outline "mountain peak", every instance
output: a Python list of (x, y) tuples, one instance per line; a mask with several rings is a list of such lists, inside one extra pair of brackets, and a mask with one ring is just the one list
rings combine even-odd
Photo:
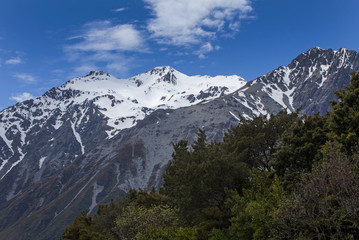
[(169, 66), (159, 66), (157, 67), (156, 67), (149, 71), (147, 71), (151, 73), (149, 74), (160, 74), (160, 75), (164, 73), (172, 72), (176, 71), (175, 69)]
[(90, 71), (89, 74), (88, 74), (84, 77), (95, 76), (93, 77), (98, 76), (106, 76), (110, 77), (110, 74), (106, 72), (102, 71)]
[(301, 56), (312, 57), (320, 53), (324, 52), (333, 51), (330, 49), (326, 50), (317, 46), (312, 48), (311, 48), (308, 50), (300, 54), (298, 57)]
[(309, 51), (324, 51), (326, 50), (318, 46), (317, 46), (315, 47), (314, 47), (308, 50)]
[(332, 55), (334, 54), (341, 55), (349, 53), (353, 53), (358, 54), (354, 51), (346, 48), (341, 48), (337, 50), (334, 50), (330, 48), (329, 49), (325, 49), (318, 47), (314, 47), (299, 55), (298, 57), (303, 56), (313, 58), (319, 58), (318, 54)]
[(146, 72), (135, 76), (131, 78), (130, 79), (135, 82), (138, 86), (140, 86), (145, 83), (162, 83), (160, 82), (168, 83), (173, 85), (177, 85), (177, 79), (183, 77), (183, 76), (188, 77), (169, 66), (158, 66)]
[(180, 73), (176, 70), (173, 68), (169, 66), (158, 66), (160, 67), (156, 67), (146, 73), (148, 73), (151, 75), (155, 75), (159, 77), (160, 78), (156, 80), (159, 82), (163, 82), (175, 85), (177, 84), (177, 78)]
[(90, 71), (86, 76), (82, 77), (77, 77), (72, 79), (68, 81), (60, 87), (66, 88), (70, 87), (72, 88), (76, 86), (77, 89), (80, 85), (81, 87), (85, 88), (80, 90), (84, 90), (86, 87), (85, 83), (93, 82), (94, 83), (98, 81), (104, 81), (115, 78), (108, 73), (103, 71)]
[[(320, 99), (316, 103), (313, 99), (315, 95), (324, 95), (326, 99), (334, 99), (333, 89), (343, 88), (345, 84), (349, 83), (350, 77), (350, 72), (355, 71), (359, 68), (359, 54), (354, 51), (343, 48), (338, 50), (328, 49), (323, 49), (319, 47), (314, 47), (296, 57), (289, 65), (280, 67), (258, 78), (246, 85), (245, 89), (248, 93), (253, 94), (259, 92), (264, 95), (273, 99), (274, 104), (281, 108), (286, 108), (292, 111), (304, 105), (302, 111), (312, 114), (319, 111), (323, 113), (330, 107), (328, 103)], [(338, 81), (341, 85), (339, 86)]]

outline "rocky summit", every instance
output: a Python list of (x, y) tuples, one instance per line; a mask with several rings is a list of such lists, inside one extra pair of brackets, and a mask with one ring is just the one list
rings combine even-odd
[(161, 186), (163, 173), (167, 164), (171, 160), (172, 144), (184, 139), (191, 141), (199, 127), (205, 130), (210, 140), (220, 141), (229, 127), (238, 124), (240, 116), (247, 118), (263, 115), (275, 114), (284, 109), (290, 112), (300, 108), (303, 114), (325, 113), (330, 110), (329, 101), (335, 99), (334, 90), (344, 88), (349, 82), (351, 72), (359, 70), (359, 54), (348, 49), (326, 50), (316, 47), (298, 56), (287, 66), (278, 68), (254, 80), (248, 82), (238, 76), (188, 76), (168, 66), (157, 67), (145, 73), (126, 79), (118, 79), (105, 72), (97, 71), (90, 72), (87, 76), (72, 79), (61, 86), (53, 88), (38, 98), (19, 103), (0, 112), (0, 234), (8, 239), (55, 239), (59, 237), (67, 224), (82, 210), (87, 209), (91, 212), (95, 211), (97, 205), (121, 197), (131, 188), (139, 188), (148, 189)]

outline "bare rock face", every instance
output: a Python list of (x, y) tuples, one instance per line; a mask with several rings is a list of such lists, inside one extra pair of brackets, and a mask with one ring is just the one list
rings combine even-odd
[[(213, 78), (206, 76), (187, 76), (169, 67), (159, 67), (128, 79), (117, 79), (105, 72), (93, 72), (82, 78), (72, 79), (60, 87), (52, 89), (39, 98), (19, 103), (0, 112), (0, 234), (11, 239), (54, 239), (59, 237), (67, 224), (72, 221), (79, 211), (87, 208), (94, 213), (97, 205), (123, 196), (131, 188), (149, 188), (161, 186), (163, 173), (167, 164), (171, 160), (172, 144), (184, 139), (193, 141), (198, 128), (204, 129), (210, 140), (221, 141), (223, 134), (230, 127), (238, 124), (240, 115), (246, 118), (277, 113), (281, 110), (294, 111), (300, 107), (303, 114), (324, 113), (330, 109), (329, 100), (335, 99), (334, 90), (343, 88), (349, 83), (351, 71), (359, 71), (359, 54), (344, 48), (337, 51), (314, 48), (296, 57), (287, 67), (281, 67), (250, 82), (246, 82), (238, 76), (218, 76)], [(196, 82), (188, 88), (188, 82)]]

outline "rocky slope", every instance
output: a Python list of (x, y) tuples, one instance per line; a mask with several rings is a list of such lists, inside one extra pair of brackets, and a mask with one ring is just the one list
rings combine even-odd
[(333, 90), (342, 89), (349, 83), (351, 72), (357, 71), (359, 67), (358, 58), (358, 53), (344, 48), (335, 51), (330, 49), (326, 50), (317, 47), (301, 54), (296, 58), (287, 66), (278, 68), (246, 84), (247, 85), (232, 95), (247, 109), (248, 114), (255, 113), (255, 115), (265, 115), (269, 113), (277, 112), (283, 108), (289, 111), (294, 111), (301, 107), (301, 112), (309, 115), (318, 112), (323, 114), (331, 108), (328, 100), (336, 99)]
[(248, 118), (277, 112), (284, 108), (291, 112), (301, 106), (303, 113), (311, 114), (318, 111), (325, 113), (329, 108), (328, 101), (334, 99), (333, 90), (342, 88), (349, 83), (350, 72), (359, 70), (359, 54), (343, 48), (337, 51), (314, 48), (300, 55), (287, 66), (279, 68), (248, 83), (238, 76), (220, 76), (212, 78), (207, 76), (187, 76), (169, 67), (160, 67), (128, 79), (117, 79), (106, 73), (100, 72), (91, 72), (88, 76), (71, 80), (62, 86), (52, 89), (40, 98), (21, 103), (0, 112), (0, 179), (0, 230), (2, 236), (9, 236), (9, 239), (52, 239), (63, 231), (63, 227), (81, 210), (88, 208), (94, 212), (97, 205), (119, 197), (131, 188), (148, 188), (161, 186), (161, 175), (171, 157), (172, 150), (171, 144), (182, 139), (192, 140), (198, 128), (205, 129), (210, 139), (221, 140), (223, 133), (232, 125), (238, 124), (238, 114)]

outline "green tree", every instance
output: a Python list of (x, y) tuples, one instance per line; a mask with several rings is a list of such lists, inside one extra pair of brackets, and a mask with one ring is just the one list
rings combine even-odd
[(252, 169), (250, 172), (250, 183), (249, 187), (243, 190), (243, 196), (238, 195), (238, 193), (234, 193), (227, 203), (231, 206), (232, 216), (231, 221), (231, 225), (228, 232), (230, 239), (269, 239), (273, 233), (275, 215), (277, 210), (284, 198), (284, 191), (279, 179), (275, 174), (273, 179), (271, 172), (261, 171), (257, 169)]
[(343, 149), (346, 153), (351, 154), (353, 150), (359, 143), (359, 79), (359, 73), (352, 73), (350, 84), (343, 90), (339, 90), (335, 92), (338, 99), (338, 101), (331, 101), (332, 108), (332, 112), (329, 113), (329, 128), (331, 131), (330, 135), (329, 135), (331, 139), (338, 142), (342, 145)]
[(323, 150), (324, 154), (324, 160), (309, 173), (303, 175), (301, 182), (297, 184), (297, 187), (292, 196), (283, 203), (278, 210), (276, 216), (276, 239), (356, 239), (359, 234), (359, 175), (358, 171), (359, 167), (358, 156), (351, 160), (345, 155), (341, 153), (338, 146), (332, 143), (328, 143)]
[(88, 215), (87, 216), (88, 210), (84, 211), (82, 211), (69, 226), (67, 226), (62, 236), (62, 240), (100, 240), (104, 238), (105, 237), (101, 234), (93, 231), (91, 227), (92, 225), (92, 217)]
[(178, 226), (177, 216), (174, 210), (167, 205), (155, 205), (149, 208), (142, 206), (129, 205), (125, 210), (116, 220), (116, 225), (113, 230), (116, 234), (119, 239), (127, 240), (138, 239), (142, 239), (149, 235), (150, 230), (153, 229), (167, 228), (173, 226)]
[(298, 117), (297, 113), (288, 114), (286, 111), (282, 111), (276, 115), (271, 115), (269, 119), (263, 116), (257, 117), (252, 120), (247, 120), (241, 117), (241, 123), (237, 126), (231, 128), (224, 138), (224, 148), (227, 153), (231, 153), (238, 161), (246, 163), (249, 168), (253, 167), (264, 170), (271, 170), (270, 161), (279, 148), (282, 135), (293, 123)]
[(328, 141), (327, 117), (316, 114), (313, 116), (303, 116), (299, 118), (287, 129), (282, 136), (281, 145), (279, 149), (270, 162), (270, 164), (275, 170), (278, 175), (282, 177), (284, 176), (287, 182), (287, 185), (299, 180), (298, 178), (302, 172), (307, 172), (311, 171), (313, 162), (319, 161), (322, 157), (320, 150), (323, 145)]
[(195, 235), (197, 231), (193, 228), (189, 227), (176, 227), (172, 226), (174, 227), (151, 228), (150, 227), (148, 234), (146, 235), (141, 235), (140, 238), (142, 240), (193, 240), (197, 239)]
[(235, 189), (240, 188), (245, 182), (247, 177), (246, 174), (247, 170), (244, 164), (237, 161), (229, 154), (223, 153), (222, 144), (213, 142), (208, 145), (205, 133), (200, 130), (198, 134), (198, 139), (191, 147), (192, 150), (188, 150), (187, 142), (182, 141), (174, 146), (173, 161), (168, 165), (166, 173), (164, 175), (164, 193), (169, 196), (172, 203), (179, 211), (182, 222), (185, 226), (192, 226), (201, 224), (202, 229), (211, 229), (215, 226), (224, 226), (228, 225), (229, 209), (225, 206), (226, 196), (226, 188)]
[(143, 190), (138, 190), (131, 189), (124, 198), (115, 203), (112, 201), (108, 204), (100, 204), (96, 213), (92, 216), (85, 211), (81, 212), (72, 223), (68, 226), (66, 228), (63, 235), (63, 239), (84, 239), (88, 240), (105, 239), (117, 239), (116, 233), (114, 230), (116, 226), (115, 220), (124, 214), (124, 211), (130, 206), (149, 208), (156, 205), (165, 205), (169, 199), (165, 196), (153, 191), (149, 193)]

